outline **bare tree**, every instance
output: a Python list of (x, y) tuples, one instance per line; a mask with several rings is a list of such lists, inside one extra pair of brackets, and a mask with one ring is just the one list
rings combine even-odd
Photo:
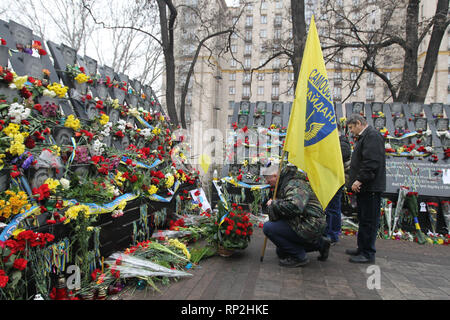
[[(321, 14), (327, 16), (322, 26), (326, 31), (323, 37), (326, 41), (323, 49), (331, 61), (347, 48), (354, 48), (363, 53), (362, 62), (359, 66), (358, 76), (353, 80), (352, 89), (359, 87), (356, 83), (365, 71), (372, 72), (384, 82), (390, 93), (393, 101), (405, 102), (424, 102), (434, 71), (440, 46), (446, 29), (450, 22), (448, 0), (438, 0), (435, 12), (431, 18), (423, 20), (419, 19), (420, 0), (383, 0), (373, 1), (369, 6), (361, 0), (359, 5), (349, 9), (338, 5), (335, 1), (325, 0)], [(391, 77), (382, 71), (384, 65), (381, 60), (394, 54), (398, 61), (403, 61), (401, 74), (397, 77)], [(427, 40), (428, 42), (423, 68), (419, 68), (419, 48), (421, 44), (425, 45)]]

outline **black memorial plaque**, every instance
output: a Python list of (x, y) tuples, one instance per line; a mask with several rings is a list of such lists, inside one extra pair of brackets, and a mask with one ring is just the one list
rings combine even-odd
[(450, 184), (444, 184), (443, 179), (443, 174), (444, 170), (450, 170), (450, 162), (446, 162), (440, 161), (436, 163), (412, 159), (392, 158), (386, 160), (386, 193), (398, 193), (400, 187), (403, 186), (413, 187), (420, 195), (425, 196), (449, 197), (450, 193)]

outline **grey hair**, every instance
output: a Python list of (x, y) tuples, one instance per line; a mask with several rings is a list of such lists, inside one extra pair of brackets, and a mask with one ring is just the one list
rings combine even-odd
[(358, 120), (362, 125), (366, 125), (367, 124), (367, 120), (362, 116), (359, 114), (351, 114), (348, 120), (347, 119), (347, 124), (357, 125)]

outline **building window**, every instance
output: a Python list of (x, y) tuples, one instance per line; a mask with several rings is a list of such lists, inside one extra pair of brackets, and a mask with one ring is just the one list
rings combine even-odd
[(359, 64), (359, 57), (357, 56), (352, 56), (351, 59), (351, 65), (354, 66), (358, 66)]
[(258, 86), (257, 93), (259, 95), (264, 95), (264, 87), (262, 86)]
[(333, 90), (333, 99), (337, 100), (341, 100), (341, 88), (339, 87), (334, 87)]
[(250, 86), (243, 86), (243, 90), (242, 95), (245, 97), (250, 97)]
[(292, 86), (288, 89), (287, 94), (289, 96), (293, 96), (294, 94), (294, 87)]
[(231, 45), (231, 52), (233, 53), (237, 53), (237, 45), (233, 45), (235, 44)]
[(236, 79), (236, 74), (234, 73), (230, 73), (229, 76), (229, 80), (231, 81), (235, 81)]
[(288, 81), (294, 81), (294, 72), (289, 72), (288, 75)]
[(262, 0), (261, 3), (261, 8), (262, 10), (267, 9), (267, 2), (264, 0)]
[(250, 82), (251, 80), (251, 74), (249, 73), (244, 73), (243, 76), (243, 81), (246, 82)]
[(267, 34), (266, 33), (266, 29), (261, 29), (260, 32), (260, 37), (262, 38), (266, 38)]
[(273, 62), (273, 65), (272, 65), (274, 69), (279, 69), (280, 67), (280, 60), (279, 58), (275, 58)]
[(354, 81), (357, 79), (357, 73), (355, 72), (351, 72), (350, 74), (350, 78), (353, 82)]
[(275, 16), (274, 23), (276, 26), (280, 26), (282, 23), (282, 15), (280, 14), (276, 14)]
[(253, 16), (246, 16), (246, 26), (252, 26), (253, 24)]
[(264, 81), (265, 77), (265, 74), (262, 72), (261, 72), (257, 74), (257, 80), (260, 81)]
[(230, 63), (230, 67), (236, 67), (237, 65), (237, 61), (234, 59), (232, 59)]
[(252, 45), (245, 45), (245, 54), (251, 54), (252, 50)]
[(283, 7), (283, 2), (280, 0), (276, 0), (275, 5), (276, 9), (282, 9)]
[(244, 61), (244, 67), (246, 68), (250, 68), (251, 66), (251, 60), (250, 58), (246, 58)]
[(267, 15), (261, 15), (261, 19), (260, 23), (263, 24), (267, 24)]
[(272, 81), (273, 83), (276, 82), (274, 83), (278, 82), (279, 84), (280, 78), (280, 73), (278, 72), (274, 73), (272, 75)]
[(372, 88), (367, 88), (366, 91), (366, 99), (369, 100), (374, 100), (374, 89)]
[(252, 31), (250, 30), (246, 30), (245, 33), (245, 40), (247, 41), (251, 41), (252, 39)]
[(234, 86), (230, 86), (229, 89), (229, 93), (230, 95), (234, 95), (235, 93), (235, 87)]
[(279, 86), (272, 86), (272, 97), (278, 97), (279, 95)]
[(281, 39), (281, 29), (275, 29), (274, 32), (274, 39)]

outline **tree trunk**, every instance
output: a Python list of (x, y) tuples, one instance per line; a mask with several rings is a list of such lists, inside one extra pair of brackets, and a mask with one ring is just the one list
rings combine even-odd
[(407, 8), (406, 23), (406, 43), (403, 70), (401, 85), (397, 99), (397, 101), (405, 103), (409, 102), (413, 94), (417, 89), (418, 60), (418, 28), (419, 6), (420, 0), (410, 0)]
[(304, 48), (306, 40), (306, 30), (305, 13), (304, 0), (291, 0), (291, 11), (293, 32), (293, 36), (294, 48), (293, 55), (291, 59), (294, 71), (294, 88), (296, 88), (297, 83), (301, 65)]
[(439, 49), (447, 27), (449, 22), (446, 19), (449, 8), (449, 0), (438, 0), (436, 11), (434, 17), (435, 21), (429, 43), (423, 69), (418, 88), (413, 94), (411, 100), (413, 102), (417, 102), (424, 103), (435, 68), (438, 59)]
[[(157, 0), (160, 15), (161, 39), (166, 67), (165, 69), (166, 73), (166, 105), (171, 122), (175, 125), (179, 125), (175, 101), (175, 64), (174, 51), (173, 28), (177, 13), (175, 8), (170, 0)], [(169, 7), (170, 14), (169, 21), (167, 18), (166, 6)]]

